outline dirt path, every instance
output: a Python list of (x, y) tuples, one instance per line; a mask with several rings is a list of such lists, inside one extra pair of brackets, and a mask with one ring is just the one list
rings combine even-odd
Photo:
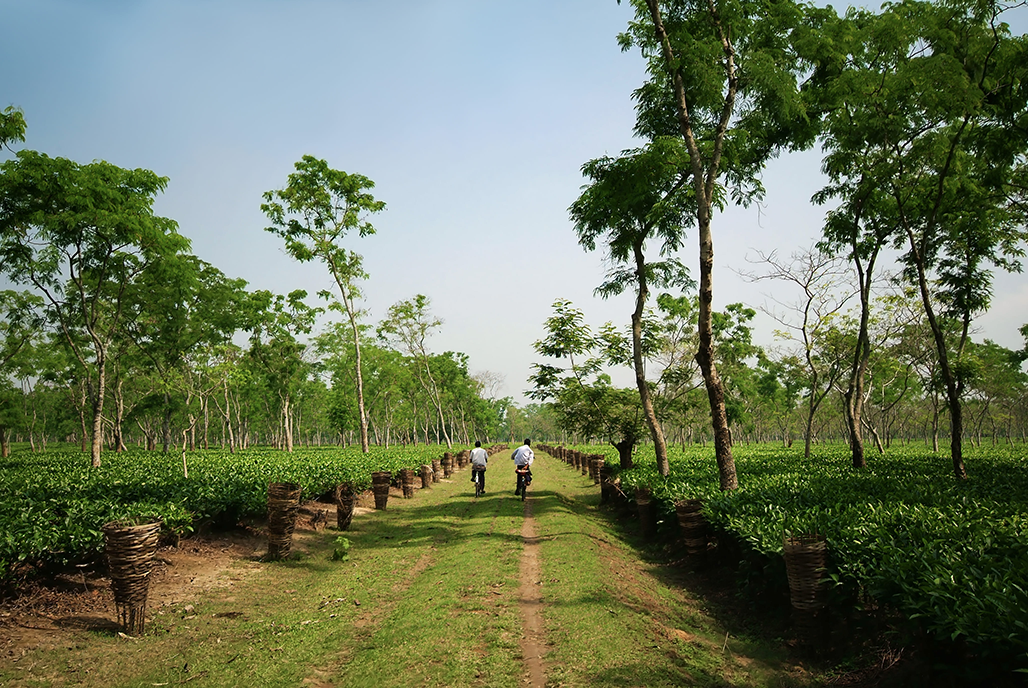
[(520, 565), (519, 605), (523, 621), (523, 636), (520, 644), (523, 655), (528, 684), (536, 688), (544, 688), (546, 681), (546, 674), (542, 656), (545, 651), (544, 631), (541, 612), (543, 601), (540, 586), (539, 542), (536, 533), (535, 520), (532, 511), (533, 500), (527, 499), (524, 504), (524, 519), (521, 534), (524, 544)]

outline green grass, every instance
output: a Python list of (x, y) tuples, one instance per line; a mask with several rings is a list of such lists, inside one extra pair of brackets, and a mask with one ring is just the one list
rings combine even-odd
[[(598, 492), (591, 479), (568, 466), (547, 460), (546, 471), (535, 471), (540, 477), (533, 486), (541, 554), (546, 629), (550, 644), (548, 684), (575, 686), (780, 686), (809, 685), (810, 679), (789, 665), (784, 649), (735, 638), (736, 629), (727, 630), (702, 611), (701, 604), (673, 582), (676, 576), (659, 571), (665, 564), (640, 560), (638, 548), (644, 546), (634, 535), (631, 520), (626, 527), (611, 520), (609, 513), (598, 509)], [(726, 631), (730, 642), (725, 646)]]
[[(351, 543), (346, 561), (333, 561), (338, 530), (297, 535), (295, 556), (281, 563), (243, 560), (228, 575), (241, 579), (228, 589), (215, 590), (154, 617), (142, 639), (125, 639), (108, 632), (69, 632), (66, 643), (10, 663), (0, 660), (0, 686), (151, 686), (155, 685), (226, 686), (521, 686), (525, 675), (520, 643), (523, 631), (519, 594), (524, 504), (513, 496), (513, 470), (504, 453), (490, 461), (488, 493), (476, 501), (467, 470), (409, 500), (390, 499), (388, 510), (358, 515), (345, 536)], [(541, 542), (540, 553), (548, 686), (802, 685), (803, 673), (788, 664), (781, 648), (739, 641), (733, 630), (727, 649), (723, 645), (726, 631), (668, 577), (656, 574), (656, 564), (639, 558), (633, 538), (607, 514), (597, 509), (598, 491), (587, 479), (548, 456), (539, 456), (529, 496)]]

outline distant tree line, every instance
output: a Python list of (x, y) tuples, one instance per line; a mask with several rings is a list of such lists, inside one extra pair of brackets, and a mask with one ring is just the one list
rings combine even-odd
[[(714, 315), (715, 348), (726, 385), (726, 410), (733, 444), (757, 442), (804, 443), (807, 457), (816, 443), (849, 441), (846, 413), (847, 372), (857, 335), (857, 312), (842, 312), (808, 327), (806, 340), (782, 330), (775, 345), (763, 347), (754, 343), (751, 323), (757, 312), (737, 303)], [(547, 337), (536, 343), (537, 352), (550, 359), (565, 359), (535, 364), (533, 397), (545, 401), (518, 410), (517, 423), (532, 435), (572, 443), (608, 442), (622, 451), (622, 462), (630, 466), (632, 450), (649, 435), (636, 390), (616, 387), (610, 379), (611, 367), (628, 366), (629, 335), (606, 322), (597, 332), (584, 321), (584, 314), (567, 301), (557, 301), (547, 325)], [(892, 444), (916, 442), (935, 452), (949, 436), (948, 409), (929, 330), (916, 296), (908, 291), (879, 296), (869, 330), (874, 349), (867, 366), (862, 426), (877, 453), (885, 453)], [(685, 445), (711, 443), (710, 419), (702, 377), (691, 354), (696, 344), (695, 318), (696, 296), (658, 295), (658, 308), (646, 312), (644, 333), (648, 366), (653, 373), (649, 386), (667, 442)], [(965, 439), (975, 446), (1028, 442), (1028, 373), (1024, 372), (1025, 351), (1008, 349), (986, 340), (969, 342), (964, 356), (966, 392), (962, 401), (969, 421), (964, 427)]]
[[(360, 282), (366, 278), (359, 255), (339, 244), (350, 229), (363, 236), (374, 231), (366, 216), (385, 207), (368, 193), (374, 185), (367, 178), (330, 169), (325, 162), (305, 155), (283, 190), (266, 193), (263, 209), (293, 258), (324, 261), (340, 292), (319, 294), (327, 306), (311, 305), (302, 289), (284, 295), (253, 289), (188, 252), (190, 245), (173, 220), (154, 215), (151, 204), (169, 181), (147, 170), (126, 170), (102, 161), (84, 164), (23, 149), (0, 165), (0, 274), (19, 288), (0, 291), (0, 454), (8, 457), (11, 441), (27, 441), (35, 451), (54, 441), (75, 441), (99, 466), (103, 449), (120, 451), (132, 444), (164, 452), (217, 446), (233, 450), (259, 443), (290, 450), (297, 444), (344, 444), (451, 443), (507, 437), (506, 416), (512, 401), (488, 397), (496, 383), (490, 374), (471, 375), (464, 353), (432, 353), (427, 342), (441, 325), (423, 294), (395, 304), (376, 328), (362, 322)], [(0, 113), (0, 145), (7, 147), (24, 140), (26, 127), (21, 111), (11, 107)], [(329, 309), (347, 317), (315, 334), (317, 317)]]

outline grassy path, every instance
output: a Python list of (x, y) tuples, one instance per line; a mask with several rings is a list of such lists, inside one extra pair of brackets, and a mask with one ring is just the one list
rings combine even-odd
[(539, 454), (527, 502), (513, 496), (513, 469), (506, 453), (491, 458), (486, 495), (475, 500), (468, 470), (407, 500), (391, 498), (387, 511), (358, 515), (345, 536), (351, 543), (348, 561), (332, 561), (336, 530), (304, 534), (295, 545), (302, 555), (283, 564), (243, 560), (228, 574), (233, 584), (156, 616), (141, 639), (119, 638), (108, 633), (84, 632), (69, 647), (13, 663), (0, 660), (0, 686), (526, 686), (650, 686), (710, 685), (768, 686), (809, 685), (802, 673), (787, 664), (776, 650), (738, 640), (705, 615), (665, 570), (641, 561), (630, 536), (597, 507), (598, 491), (587, 478), (549, 456)]

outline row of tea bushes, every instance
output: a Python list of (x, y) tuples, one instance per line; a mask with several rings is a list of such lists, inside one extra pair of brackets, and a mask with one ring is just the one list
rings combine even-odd
[[(634, 469), (618, 472), (624, 490), (648, 489), (659, 510), (673, 521), (674, 504), (686, 499), (701, 499), (707, 522), (740, 546), (751, 562), (778, 562), (766, 572), (781, 579), (781, 556), (784, 534), (818, 533), (826, 537), (829, 553), (828, 576), (835, 600), (871, 600), (885, 604), (934, 638), (956, 643), (977, 656), (1000, 658), (1028, 669), (1028, 467), (1024, 446), (971, 450), (966, 460), (971, 478), (963, 483), (953, 480), (948, 459), (918, 447), (894, 447), (886, 455), (872, 458), (865, 470), (852, 469), (846, 446), (819, 447), (809, 461), (799, 451), (776, 445), (744, 445), (733, 448), (741, 488), (733, 492), (720, 492), (712, 448), (673, 448), (669, 453), (671, 472), (666, 479), (657, 473), (652, 446), (637, 449)], [(574, 449), (605, 456), (608, 465), (617, 465), (617, 452), (610, 446), (581, 446)]]
[(357, 492), (369, 489), (373, 471), (387, 471), (395, 475), (402, 469), (415, 469), (443, 455), (445, 446), (374, 448), (366, 455), (358, 449), (331, 447), (297, 449), (291, 453), (264, 447), (235, 452), (208, 450), (187, 454), (185, 471), (181, 455), (136, 450), (105, 455), (102, 467), (91, 467), (87, 456), (76, 450), (33, 453), (19, 449), (2, 463), (3, 479), (0, 483), (0, 579), (8, 576), (19, 563), (61, 564), (88, 559), (101, 551), (103, 523), (131, 517), (149, 516), (161, 519), (166, 531), (181, 535), (202, 522), (233, 524), (244, 518), (263, 518), (266, 512), (268, 483), (283, 482), (299, 484), (304, 495), (312, 498), (332, 493), (339, 483), (350, 483)]

